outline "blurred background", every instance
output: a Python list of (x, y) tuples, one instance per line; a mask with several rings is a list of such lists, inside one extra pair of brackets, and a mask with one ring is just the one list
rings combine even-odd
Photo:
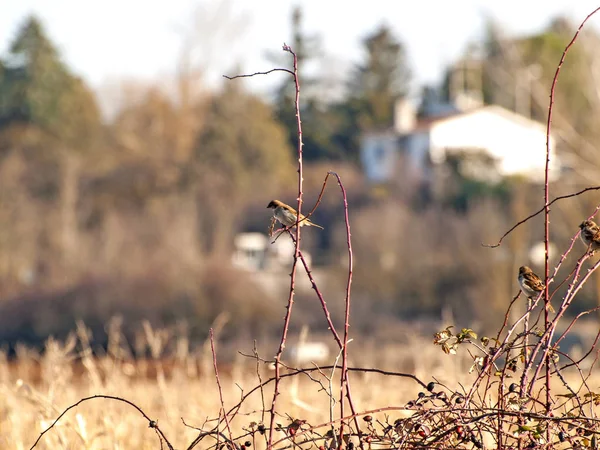
[[(134, 339), (144, 322), (163, 329), (184, 329), (192, 343), (204, 341), (209, 327), (220, 317), (222, 339), (233, 346), (254, 339), (270, 342), (281, 329), (293, 250), (285, 235), (273, 245), (267, 235), (271, 212), (265, 205), (275, 197), (295, 206), (297, 145), (293, 84), (280, 74), (228, 81), (221, 76), (292, 66), (290, 55), (280, 50), (284, 41), (298, 53), (305, 165), (305, 210), (312, 208), (328, 169), (339, 173), (348, 192), (355, 259), (352, 334), (400, 342), (408, 335), (430, 333), (451, 323), (492, 332), (518, 290), (516, 269), (524, 263), (543, 273), (542, 215), (518, 228), (495, 250), (480, 245), (495, 243), (515, 222), (543, 206), (543, 169), (545, 161), (545, 126), (550, 85), (562, 53), (582, 19), (597, 6), (595, 2), (558, 0), (536, 5), (525, 2), (389, 2), (377, 0), (350, 9), (347, 4), (311, 0), (284, 2), (227, 0), (148, 2), (133, 0), (100, 2), (21, 0), (0, 5), (0, 341), (12, 349), (18, 341), (39, 346), (51, 335), (64, 339), (79, 319), (91, 330), (95, 345), (104, 346), (111, 318), (119, 317), (125, 334)], [(600, 42), (599, 19), (592, 20), (569, 53), (557, 87), (551, 145), (552, 197), (572, 192), (600, 181)], [(336, 324), (341, 324), (348, 265), (342, 200), (337, 185), (332, 182), (312, 219), (326, 229), (304, 229), (303, 243)], [(552, 206), (552, 264), (600, 200), (597, 191)], [(301, 267), (292, 330), (308, 325), (315, 333), (326, 332), (322, 311)], [(600, 282), (596, 276), (580, 294), (571, 314), (599, 305)], [(559, 276), (565, 276), (585, 249), (579, 241)]]

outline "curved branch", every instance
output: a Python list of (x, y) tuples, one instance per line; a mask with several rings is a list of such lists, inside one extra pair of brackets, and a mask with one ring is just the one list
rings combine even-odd
[(482, 243), (481, 245), (485, 247), (491, 248), (495, 248), (500, 246), (503, 240), (513, 231), (518, 227), (541, 213), (545, 211), (546, 207), (550, 206), (554, 203), (560, 200), (573, 197), (578, 196), (588, 191), (595, 191), (600, 190), (600, 186), (591, 186), (593, 187), (588, 187), (579, 191), (578, 192), (557, 197), (545, 205), (540, 209), (522, 220), (518, 222), (505, 233), (496, 244), (486, 244)]
[(105, 399), (119, 401), (128, 404), (137, 410), (149, 423), (149, 428), (154, 428), (167, 445), (170, 450), (175, 450), (158, 426), (157, 422), (153, 420), (138, 406), (134, 403), (126, 399), (120, 397), (108, 395), (95, 395), (80, 399), (79, 401), (69, 406), (53, 421), (51, 425), (42, 432), (29, 450), (33, 450), (37, 445), (45, 434), (51, 430), (58, 422), (58, 421), (72, 409), (87, 401), (100, 398)]

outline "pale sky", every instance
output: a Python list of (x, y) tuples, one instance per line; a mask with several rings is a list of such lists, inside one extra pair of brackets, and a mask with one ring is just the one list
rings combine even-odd
[[(95, 89), (124, 78), (159, 80), (174, 72), (187, 30), (194, 27), (194, 17), (201, 17), (195, 28), (200, 30), (199, 59), (211, 61), (211, 78), (216, 79), (236, 65), (247, 71), (268, 70), (274, 65), (265, 58), (265, 51), (279, 52), (283, 43), (290, 40), (290, 13), (293, 5), (298, 4), (304, 8), (304, 22), (306, 31), (320, 34), (332, 70), (343, 70), (341, 63), (356, 61), (360, 55), (359, 39), (383, 22), (389, 24), (406, 45), (417, 84), (439, 80), (443, 68), (463, 51), (467, 42), (481, 35), (484, 18), (487, 13), (504, 25), (509, 33), (534, 32), (547, 24), (552, 17), (560, 13), (566, 14), (579, 23), (587, 14), (600, 5), (600, 0), (506, 0), (502, 1), (480, 0), (370, 0), (366, 1), (336, 0), (177, 0), (159, 1), (137, 0), (113, 0), (93, 1), (71, 0), (0, 0), (0, 52), (4, 51), (25, 16), (33, 12), (42, 19), (51, 38), (59, 48), (65, 61)], [(265, 90), (277, 83), (270, 80), (252, 80), (246, 84), (250, 89)], [(589, 23), (597, 27), (600, 23), (600, 13)]]

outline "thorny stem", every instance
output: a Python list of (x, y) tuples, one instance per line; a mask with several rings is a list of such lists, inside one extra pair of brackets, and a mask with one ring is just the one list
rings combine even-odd
[[(300, 252), (300, 226), (295, 226), (296, 233), (294, 255), (290, 280), (290, 288), (283, 328), (279, 347), (275, 359), (275, 380), (273, 396), (270, 409), (270, 413), (269, 436), (267, 448), (272, 449), (275, 427), (276, 405), (281, 377), (281, 359), (286, 343), (294, 300), (297, 263)], [(296, 53), (288, 45), (284, 44), (283, 50), (290, 53), (293, 57), (293, 77), (295, 85), (295, 106), (297, 123), (298, 143), (297, 151), (298, 155), (298, 201), (297, 210), (298, 214), (297, 219), (301, 217), (301, 211), (303, 191), (303, 162), (302, 158), (303, 152), (302, 130), (299, 101), (300, 97), (300, 85), (297, 65), (298, 61)]]
[[(349, 383), (347, 365), (347, 350), (349, 330), (350, 310), (350, 300), (353, 270), (353, 252), (352, 248), (347, 196), (346, 191), (338, 174), (334, 172), (328, 172), (328, 175), (332, 174), (336, 177), (343, 196), (347, 241), (348, 257), (348, 274), (346, 290), (345, 305), (344, 336), (342, 351), (342, 370), (340, 384), (340, 415), (344, 418), (344, 391), (345, 389), (353, 413), (356, 427), (360, 437), (360, 428), (353, 405)], [(344, 421), (340, 422), (340, 428), (338, 444), (340, 449), (343, 441), (343, 435)]]
[[(588, 253), (578, 260), (575, 270), (573, 272), (573, 279), (569, 287), (562, 303), (555, 318), (550, 326), (546, 328), (543, 334), (532, 351), (531, 356), (526, 363), (524, 369), (525, 374), (529, 370), (535, 361), (538, 354), (545, 342), (550, 342), (549, 339), (550, 332), (556, 325), (558, 321), (564, 313), (566, 309), (570, 304), (573, 298), (571, 294), (577, 282), (582, 264), (589, 257)], [(534, 384), (539, 374), (541, 366), (538, 366), (529, 387), (528, 392), (530, 396)]]
[[(344, 341), (342, 342), (332, 323), (330, 315), (324, 299), (301, 252), (300, 257), (312, 286), (316, 293), (321, 303), (327, 322), (332, 333), (342, 352), (342, 368), (340, 384), (340, 413), (343, 418), (344, 414), (344, 403), (343, 398), (345, 393), (352, 412), (354, 415), (356, 410), (353, 402), (347, 368), (347, 347), (349, 332), (350, 308), (350, 299), (353, 269), (353, 255), (349, 217), (349, 211), (346, 191), (338, 174), (329, 170), (325, 179), (317, 201), (310, 214), (316, 209), (322, 198), (327, 182), (329, 175), (335, 176), (340, 187), (343, 196), (345, 220), (347, 239), (347, 245), (349, 258), (348, 265), (348, 276), (346, 289), (345, 306), (344, 335)], [(340, 439), (338, 440), (340, 447), (342, 442), (343, 428), (343, 421), (340, 427)], [(354, 416), (355, 425), (360, 436), (360, 426), (357, 417)], [(295, 244), (296, 242), (292, 234), (290, 234)]]
[[(530, 331), (529, 326), (529, 313), (525, 314), (524, 327), (524, 334), (525, 332), (524, 341), (524, 365), (522, 374), (521, 378), (520, 387), (521, 397), (524, 390), (524, 388), (527, 382), (528, 364), (529, 334)], [(532, 310), (532, 299), (528, 298), (527, 303), (527, 310), (528, 312)]]
[[(539, 302), (540, 297), (539, 295), (531, 305), (531, 309), (529, 309), (519, 318), (515, 322), (507, 331), (505, 337), (501, 342), (499, 341), (500, 333), (496, 339), (496, 351), (487, 358), (487, 362), (483, 365), (465, 398), (465, 405), (468, 405), (485, 375), (495, 364), (495, 361), (505, 352), (511, 338), (518, 327), (529, 315)], [(518, 294), (513, 300), (512, 304), (519, 296)], [(505, 318), (508, 316), (508, 311)]]
[[(547, 330), (549, 322), (549, 288), (548, 284), (549, 272), (549, 198), (549, 174), (550, 152), (550, 141), (551, 135), (552, 117), (555, 95), (555, 90), (559, 75), (567, 54), (572, 45), (574, 44), (580, 32), (587, 21), (590, 18), (598, 11), (600, 11), (600, 7), (589, 14), (582, 22), (576, 31), (572, 39), (565, 48), (558, 63), (552, 83), (550, 91), (550, 96), (546, 132), (546, 160), (545, 167), (544, 212), (545, 234), (544, 238), (545, 252), (545, 282), (544, 297), (545, 303), (544, 320), (545, 330)], [(546, 412), (548, 413), (551, 408), (551, 398), (550, 353), (546, 351), (545, 365), (546, 365), (545, 375), (546, 391)], [(550, 347), (550, 334), (548, 334), (546, 342), (547, 347)]]
[[(551, 355), (550, 348), (550, 342), (559, 319), (564, 313), (573, 300), (576, 295), (596, 269), (600, 266), (600, 261), (596, 262), (588, 271), (578, 284), (576, 281), (579, 275), (579, 271), (583, 262), (583, 258), (578, 264), (579, 266), (577, 270), (573, 281), (565, 297), (566, 299), (549, 329), (545, 330), (545, 335), (540, 340), (533, 353), (532, 357), (540, 350), (542, 342), (547, 342), (544, 351), (544, 358), (546, 362), (550, 361)], [(534, 383), (540, 371), (540, 367), (539, 365), (528, 389), (529, 396), (533, 390)]]
[[(334, 339), (338, 345), (340, 349), (343, 347), (342, 341), (333, 324), (330, 313), (327, 307), (326, 302), (312, 274), (312, 272), (302, 252), (300, 250), (299, 256), (302, 263), (306, 272), (312, 287), (320, 301), (321, 305), (323, 309), (328, 326), (332, 333)], [(295, 244), (295, 238), (290, 231), (290, 236)]]
[[(349, 220), (347, 196), (339, 175), (334, 172), (328, 172), (316, 204), (306, 217), (307, 219), (314, 211), (322, 199), (328, 176), (332, 175), (336, 177), (343, 195), (349, 259), (349, 270), (345, 301), (344, 341), (342, 342), (333, 324), (325, 302), (321, 293), (300, 250), (300, 226), (295, 227), (296, 235), (294, 236), (288, 227), (282, 231), (288, 231), (293, 240), (295, 249), (291, 277), (290, 290), (282, 335), (278, 351), (275, 357), (275, 383), (273, 397), (271, 404), (268, 449), (272, 448), (275, 416), (275, 406), (277, 397), (279, 393), (279, 384), (282, 377), (280, 372), (281, 358), (284, 349), (290, 322), (294, 296), (297, 262), (300, 257), (311, 283), (321, 303), (327, 322), (336, 342), (342, 351), (342, 369), (340, 387), (340, 400), (341, 416), (344, 416), (344, 403), (343, 398), (345, 394), (353, 414), (355, 414), (355, 409), (352, 398), (348, 376), (347, 357), (347, 346), (349, 331), (350, 305), (350, 297), (352, 277), (353, 258)], [(265, 75), (275, 71), (284, 71), (292, 75), (295, 83), (295, 104), (297, 123), (298, 145), (298, 221), (300, 221), (303, 191), (303, 166), (302, 162), (303, 144), (299, 102), (300, 98), (300, 88), (297, 63), (297, 56), (291, 48), (284, 44), (283, 49), (293, 55), (293, 71), (286, 69), (275, 69), (265, 72), (257, 72), (247, 75), (241, 75), (225, 78), (232, 79), (257, 75)], [(357, 418), (355, 416), (355, 424), (360, 435), (360, 426)], [(343, 435), (343, 422), (340, 429), (340, 439)]]

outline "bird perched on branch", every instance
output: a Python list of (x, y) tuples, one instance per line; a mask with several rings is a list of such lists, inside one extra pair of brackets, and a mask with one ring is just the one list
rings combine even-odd
[[(271, 200), (267, 207), (273, 209), (273, 217), (286, 227), (291, 227), (296, 224), (298, 215), (296, 210), (290, 206), (278, 200)], [(322, 229), (324, 228), (312, 222), (304, 216), (305, 215), (300, 214), (300, 220), (298, 223), (299, 226), (313, 226)]]
[[(545, 286), (542, 280), (527, 266), (521, 266), (519, 269), (518, 280), (520, 287), (521, 291), (525, 294), (525, 296), (531, 299), (535, 299), (541, 292), (545, 290)], [(553, 308), (549, 303), (548, 308), (551, 312), (555, 312)]]
[(593, 252), (600, 249), (600, 228), (593, 220), (587, 220), (578, 225), (581, 230), (580, 237), (582, 241), (587, 247), (591, 247), (591, 251)]

